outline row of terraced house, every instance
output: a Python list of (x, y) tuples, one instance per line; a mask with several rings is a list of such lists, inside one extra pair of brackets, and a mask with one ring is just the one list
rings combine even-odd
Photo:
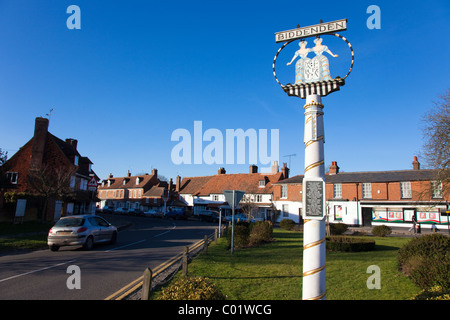
[[(0, 219), (4, 220), (10, 218), (21, 209), (26, 218), (31, 219), (36, 216), (37, 206), (41, 208), (43, 203), (28, 195), (37, 193), (33, 189), (31, 176), (49, 171), (54, 175), (63, 171), (72, 173), (66, 184), (69, 191), (62, 195), (55, 193), (47, 196), (45, 217), (50, 220), (60, 216), (95, 212), (96, 208), (109, 207), (113, 209), (123, 208), (144, 210), (155, 209), (160, 210), (181, 209), (195, 215), (210, 211), (220, 211), (227, 216), (230, 211), (222, 190), (243, 190), (245, 194), (239, 208), (254, 219), (266, 219), (279, 221), (287, 218), (301, 223), (302, 209), (302, 189), (303, 175), (289, 177), (289, 169), (285, 162), (280, 169), (277, 162), (272, 163), (271, 172), (259, 172), (257, 165), (250, 165), (248, 173), (226, 173), (226, 168), (219, 168), (216, 174), (192, 177), (177, 177), (168, 181), (158, 178), (158, 169), (152, 169), (150, 173), (135, 175), (129, 172), (119, 178), (111, 174), (101, 180), (92, 169), (93, 162), (87, 157), (81, 156), (77, 150), (78, 141), (74, 139), (60, 139), (48, 132), (49, 120), (44, 118), (36, 118), (34, 136), (0, 168)], [(449, 214), (450, 194), (437, 179), (437, 170), (421, 169), (418, 160), (414, 157), (411, 169), (394, 171), (340, 172), (336, 161), (331, 162), (326, 178), (327, 219), (334, 223), (342, 222), (349, 225), (362, 226), (381, 224), (410, 227), (414, 219), (425, 227), (435, 224), (442, 227), (449, 225)], [(98, 189), (89, 187), (91, 181), (99, 182)]]

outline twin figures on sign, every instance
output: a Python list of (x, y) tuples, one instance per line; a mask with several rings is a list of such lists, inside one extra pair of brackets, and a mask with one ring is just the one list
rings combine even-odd
[[(333, 80), (330, 75), (329, 60), (324, 54), (325, 52), (329, 54), (333, 57), (338, 57), (338, 55), (331, 52), (326, 45), (322, 45), (322, 38), (317, 38), (314, 40), (315, 46), (312, 48), (307, 48), (307, 41), (301, 40), (299, 44), (300, 48), (295, 54), (291, 61), (286, 64), (289, 65), (293, 63), (296, 58), (299, 58), (295, 66), (295, 84), (308, 83), (322, 81)], [(317, 55), (311, 59), (307, 56), (312, 52)]]

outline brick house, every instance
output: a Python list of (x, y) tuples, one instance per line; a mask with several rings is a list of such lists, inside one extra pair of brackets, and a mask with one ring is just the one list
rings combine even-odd
[[(442, 184), (436, 181), (438, 170), (420, 170), (420, 164), (415, 156), (412, 170), (381, 171), (363, 172), (340, 172), (336, 161), (332, 161), (329, 172), (326, 176), (326, 197), (329, 222), (342, 222), (350, 225), (365, 226), (384, 224), (390, 226), (398, 226), (411, 227), (413, 215), (425, 227), (429, 227), (434, 223), (443, 226), (448, 226), (448, 209), (450, 198), (449, 190), (443, 190)], [(301, 215), (302, 203), (302, 187), (303, 175), (299, 175), (277, 183), (274, 195), (276, 205), (282, 212), (281, 217), (291, 219), (298, 222)]]
[(121, 208), (134, 209), (145, 211), (151, 209), (160, 209), (164, 204), (164, 196), (173, 195), (174, 186), (171, 182), (161, 181), (158, 177), (157, 169), (153, 169), (151, 174), (135, 175), (133, 177), (129, 171), (125, 177), (114, 177), (111, 173), (106, 180), (104, 179), (98, 189), (97, 195), (100, 201), (99, 205), (100, 209), (106, 206), (114, 210)]
[(268, 173), (258, 173), (258, 169), (256, 165), (251, 165), (249, 169), (249, 173), (227, 174), (225, 168), (220, 168), (217, 174), (212, 176), (188, 177), (183, 178), (181, 183), (177, 177), (177, 184), (176, 189), (181, 200), (192, 210), (194, 215), (197, 215), (203, 211), (210, 210), (217, 210), (222, 209), (225, 215), (230, 214), (230, 208), (226, 201), (222, 190), (240, 190), (246, 192), (240, 204), (242, 210), (244, 205), (253, 218), (258, 219), (271, 219), (272, 215), (273, 197), (274, 190), (273, 185), (289, 176), (289, 170), (285, 162), (280, 172), (277, 161), (272, 166), (272, 172)]
[[(19, 202), (26, 200), (24, 220), (34, 220), (40, 215), (40, 211), (45, 211), (43, 220), (54, 220), (65, 215), (88, 213), (95, 212), (95, 195), (93, 191), (88, 190), (87, 182), (93, 178), (97, 181), (98, 177), (92, 169), (92, 161), (87, 157), (81, 156), (77, 149), (78, 140), (72, 139), (61, 140), (48, 131), (49, 119), (38, 117), (35, 121), (35, 128), (33, 137), (1, 167), (9, 182), (13, 185), (14, 189), (3, 190), (2, 197), (7, 191), (14, 193), (17, 199), (24, 198)], [(15, 216), (5, 204), (1, 214), (2, 220), (8, 220)], [(48, 201), (43, 202), (42, 189), (50, 190), (47, 197)], [(34, 181), (38, 178), (43, 181), (40, 186)]]

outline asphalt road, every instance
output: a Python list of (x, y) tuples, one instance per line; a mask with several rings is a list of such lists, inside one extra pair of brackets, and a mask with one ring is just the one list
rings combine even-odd
[[(0, 300), (17, 300), (21, 299), (32, 300), (64, 300), (68, 299), (87, 300), (95, 300), (104, 299), (127, 284), (141, 276), (147, 267), (153, 268), (179, 253), (183, 250), (184, 246), (188, 246), (202, 239), (205, 234), (212, 234), (215, 224), (196, 221), (173, 220), (157, 219), (138, 217), (126, 217), (127, 222), (133, 223), (129, 227), (119, 232), (117, 244), (111, 245), (100, 245), (89, 251), (85, 251), (78, 247), (62, 247), (59, 251), (39, 250), (27, 253), (0, 256)], [(67, 282), (74, 283), (73, 278), (75, 274), (68, 266), (75, 266), (79, 267), (81, 289), (68, 289)], [(118, 217), (110, 216), (112, 224)], [(121, 216), (120, 223), (124, 223), (125, 218)], [(104, 215), (107, 220), (109, 215)]]

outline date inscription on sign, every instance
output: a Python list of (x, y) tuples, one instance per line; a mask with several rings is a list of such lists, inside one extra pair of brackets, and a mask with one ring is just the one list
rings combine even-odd
[(313, 179), (311, 178), (303, 182), (303, 205), (304, 211), (303, 209), (305, 219), (315, 219), (322, 220), (325, 215), (325, 183), (321, 178)]

